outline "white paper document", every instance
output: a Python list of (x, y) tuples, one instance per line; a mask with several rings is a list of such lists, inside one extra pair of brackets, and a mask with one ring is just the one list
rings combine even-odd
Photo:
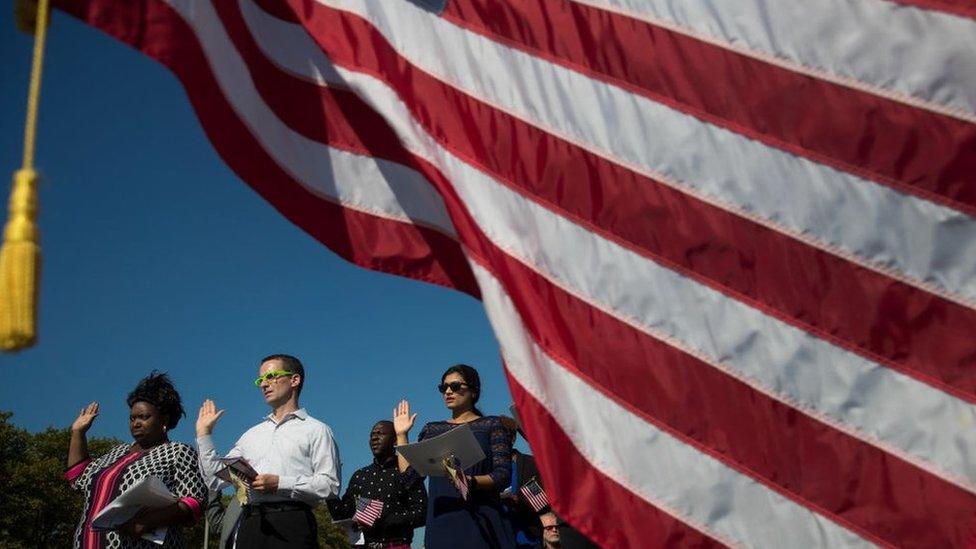
[(343, 529), (347, 536), (350, 545), (357, 546), (365, 545), (364, 533), (355, 520), (350, 518), (351, 519), (333, 520), (333, 523), (337, 526)]
[(447, 476), (447, 472), (444, 466), (444, 459), (453, 456), (458, 460), (461, 469), (465, 469), (479, 462), (485, 458), (484, 453), (470, 429), (467, 425), (461, 425), (441, 435), (408, 445), (398, 446), (397, 450), (420, 475), (427, 476)]
[[(150, 508), (158, 508), (173, 504), (177, 499), (158, 477), (150, 476), (144, 478), (123, 492), (96, 515), (92, 522), (92, 529), (100, 531), (115, 530), (135, 516), (138, 511), (145, 507)], [(154, 531), (144, 534), (142, 538), (159, 545), (163, 544), (166, 536), (167, 528), (162, 527)]]

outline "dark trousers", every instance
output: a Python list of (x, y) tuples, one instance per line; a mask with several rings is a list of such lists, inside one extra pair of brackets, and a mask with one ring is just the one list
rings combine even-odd
[(249, 505), (244, 507), (236, 538), (236, 549), (319, 549), (316, 520), (309, 506), (267, 504), (254, 506)]

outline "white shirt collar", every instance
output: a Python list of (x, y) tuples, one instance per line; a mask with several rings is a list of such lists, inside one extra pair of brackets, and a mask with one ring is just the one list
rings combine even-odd
[[(299, 408), (299, 409), (289, 413), (278, 423), (282, 423), (286, 421), (291, 417), (303, 420), (307, 419), (309, 416), (308, 412), (303, 408)], [(272, 412), (265, 417), (265, 419), (275, 423), (274, 413)]]

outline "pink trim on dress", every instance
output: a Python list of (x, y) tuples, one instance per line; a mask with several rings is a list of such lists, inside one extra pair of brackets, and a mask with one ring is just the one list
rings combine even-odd
[(91, 459), (86, 459), (68, 469), (64, 474), (65, 479), (69, 482), (72, 482), (78, 478), (82, 473), (86, 467), (91, 461)]
[(194, 498), (188, 496), (179, 499), (179, 501), (187, 505), (191, 511), (194, 521), (194, 522), (199, 521), (202, 515), (202, 511), (200, 503)]

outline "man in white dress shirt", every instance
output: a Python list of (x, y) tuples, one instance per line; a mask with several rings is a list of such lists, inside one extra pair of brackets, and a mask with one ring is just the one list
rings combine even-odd
[[(338, 496), (340, 489), (340, 458), (331, 428), (309, 415), (298, 403), (305, 378), (304, 368), (298, 359), (290, 355), (276, 354), (262, 359), (256, 383), (272, 411), (265, 419), (244, 433), (226, 456), (245, 458), (258, 474), (249, 484), (248, 501), (244, 506), (236, 535), (236, 549), (265, 548), (318, 548), (316, 520), (310, 509), (325, 499)], [(208, 399), (201, 406), (196, 425), (197, 440), (201, 472), (210, 489), (218, 491), (229, 484), (215, 476), (223, 468), (211, 437), (214, 426), (225, 411), (217, 409), (213, 401)]]

